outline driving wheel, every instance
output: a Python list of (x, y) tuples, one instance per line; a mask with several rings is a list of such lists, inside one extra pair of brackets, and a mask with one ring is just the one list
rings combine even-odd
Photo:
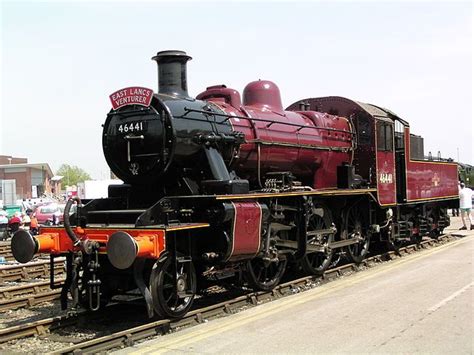
[(246, 276), (247, 280), (253, 289), (261, 291), (268, 291), (272, 289), (277, 285), (278, 285), (286, 269), (287, 261), (286, 259), (276, 261), (266, 262), (261, 258), (255, 258), (248, 261), (246, 267)]
[(166, 318), (181, 318), (188, 312), (192, 305), (196, 292), (197, 277), (193, 263), (189, 260), (182, 261), (172, 257), (168, 254), (161, 257), (154, 265), (150, 277), (150, 286), (154, 308), (156, 313), (161, 317)]
[(370, 241), (370, 235), (368, 231), (368, 224), (366, 214), (362, 205), (357, 203), (344, 213), (342, 235), (341, 234), (342, 239), (357, 239), (359, 242), (347, 246), (346, 249), (347, 254), (352, 261), (359, 264), (367, 255), (369, 251)]
[[(335, 251), (328, 246), (334, 241), (334, 233), (327, 233), (327, 231), (332, 227), (332, 218), (328, 208), (324, 205), (319, 203), (313, 206), (309, 214), (307, 225), (307, 239), (308, 249), (313, 246), (320, 248), (320, 251), (314, 252), (309, 252), (301, 259), (301, 266), (306, 273), (314, 275), (322, 275), (326, 269), (330, 266), (334, 252)], [(324, 230), (326, 233), (322, 233)]]

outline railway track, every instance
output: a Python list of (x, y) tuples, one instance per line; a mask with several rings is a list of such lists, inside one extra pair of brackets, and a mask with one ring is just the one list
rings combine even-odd
[(6, 261), (13, 261), (14, 259), (14, 258), (11, 252), (11, 245), (9, 241), (7, 242), (0, 242), (0, 257), (4, 257)]
[[(12, 242), (9, 241), (5, 242), (0, 242), (0, 257), (4, 257), (6, 261), (15, 261), (15, 260), (11, 251), (11, 243)], [(33, 257), (36, 259), (48, 258), (49, 260), (49, 255), (47, 254), (37, 254)]]
[[(49, 278), (50, 262), (49, 260), (45, 261), (41, 261), (31, 262), (26, 264), (12, 265), (4, 265), (0, 266), (0, 286), (6, 281), (16, 281), (32, 279), (37, 278)], [(62, 275), (64, 272), (64, 258), (58, 258), (54, 262), (54, 271), (55, 275)]]
[[(43, 302), (59, 299), (60, 289), (51, 290), (49, 281), (42, 281), (40, 282), (30, 283), (8, 287), (0, 288), (0, 312), (15, 309), (22, 307), (30, 307)], [(62, 279), (57, 280), (57, 285), (61, 284), (64, 280)]]
[[(400, 248), (398, 252), (392, 251), (368, 258), (358, 265), (353, 263), (340, 266), (326, 271), (322, 277), (310, 276), (304, 277), (281, 284), (269, 292), (253, 292), (209, 306), (191, 311), (181, 320), (162, 320), (154, 321), (90, 340), (61, 349), (55, 353), (93, 353), (105, 351), (118, 347), (131, 346), (137, 341), (157, 335), (161, 335), (173, 330), (198, 324), (210, 319), (228, 314), (232, 314), (241, 309), (250, 307), (289, 295), (297, 293), (331, 281), (339, 277), (359, 271), (385, 261), (389, 261), (404, 255), (411, 254), (416, 251), (445, 243), (457, 239), (449, 235), (445, 235), (436, 240), (432, 239), (424, 241), (419, 244)], [(0, 330), (0, 343), (33, 335), (43, 335), (55, 329), (69, 325), (77, 321), (86, 312), (82, 312), (75, 316), (64, 316), (51, 318)]]
[[(43, 281), (12, 286), (0, 287), (0, 308), (0, 312), (15, 309), (22, 307), (30, 307), (46, 301), (51, 301), (59, 298), (60, 290), (52, 290), (49, 286), (49, 281)], [(6, 281), (14, 281), (29, 280), (33, 278), (40, 277), (49, 278), (49, 261), (39, 261), (26, 264), (13, 265), (5, 264), (0, 266), (0, 286)], [(0, 256), (4, 257), (7, 261), (15, 261), (11, 251), (11, 247), (10, 240), (6, 242), (0, 242)], [(63, 271), (63, 260), (58, 259), (57, 263), (55, 263), (55, 274), (60, 275)], [(38, 255), (39, 259), (45, 255)], [(63, 281), (58, 279), (58, 284)]]
[[(0, 245), (0, 257), (4, 257), (6, 261), (15, 261), (14, 257), (11, 251), (11, 247), (9, 243), (8, 246), (4, 246)], [(38, 254), (33, 258), (37, 259), (46, 258), (48, 257), (49, 259), (49, 255), (43, 254)]]

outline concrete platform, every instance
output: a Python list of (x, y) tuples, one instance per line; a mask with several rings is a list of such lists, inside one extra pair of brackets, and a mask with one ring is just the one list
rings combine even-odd
[[(129, 353), (143, 354), (174, 353), (218, 354), (321, 353), (387, 353), (472, 354), (474, 350), (473, 291), (474, 286), (473, 275), (474, 231), (461, 231), (464, 237), (455, 242), (417, 253), (335, 281), (309, 291), (282, 299), (227, 317), (149, 341), (117, 352), (121, 354)], [(460, 227), (459, 219), (453, 219), (452, 231)]]

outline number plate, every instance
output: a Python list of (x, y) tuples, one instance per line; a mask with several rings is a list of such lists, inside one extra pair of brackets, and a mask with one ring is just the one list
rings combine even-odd
[(119, 134), (123, 134), (136, 133), (145, 132), (147, 129), (147, 122), (145, 121), (131, 121), (133, 122), (128, 122), (116, 125), (117, 130)]

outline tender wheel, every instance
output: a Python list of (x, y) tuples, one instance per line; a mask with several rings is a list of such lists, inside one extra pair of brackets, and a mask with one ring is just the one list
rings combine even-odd
[[(401, 247), (408, 245), (407, 244), (408, 242), (406, 238), (396, 238), (396, 234), (400, 234), (395, 230), (395, 225), (391, 224), (390, 228), (387, 230), (387, 234), (388, 238), (386, 242), (387, 249), (390, 250), (395, 251), (398, 255)], [(420, 234), (412, 234), (410, 237), (410, 241), (413, 241), (421, 238)], [(410, 219), (409, 223), (413, 223), (407, 227), (411, 230), (413, 228), (414, 224), (414, 219)]]
[(334, 234), (316, 234), (317, 231), (330, 229), (332, 225), (332, 219), (329, 210), (325, 205), (319, 204), (315, 204), (311, 210), (309, 216), (307, 226), (308, 239), (307, 240), (308, 247), (315, 246), (322, 247), (325, 251), (309, 252), (301, 261), (301, 266), (306, 273), (314, 275), (322, 275), (326, 269), (330, 266), (334, 252), (335, 251), (327, 246), (334, 241)]
[(265, 263), (262, 258), (255, 258), (247, 262), (246, 271), (247, 280), (252, 288), (256, 290), (263, 291), (268, 291), (272, 289), (277, 285), (278, 285), (286, 269), (287, 259)]
[[(400, 249), (401, 248), (407, 245), (407, 241), (405, 240), (391, 238), (387, 243), (389, 251), (390, 250), (392, 250), (396, 252), (397, 253), (399, 253)], [(415, 240), (421, 240), (422, 237), (418, 234), (411, 236), (410, 238), (415, 244)]]
[[(438, 227), (439, 235), (441, 235), (444, 233), (444, 229), (448, 226), (450, 225), (450, 218), (448, 214), (448, 212), (446, 208), (442, 208), (441, 210), (440, 208), (439, 214)], [(442, 222), (442, 225), (439, 224)]]
[(428, 213), (429, 231), (429, 237), (434, 239), (438, 239), (438, 238), (441, 234), (441, 230), (437, 227), (433, 228), (433, 225), (439, 226), (438, 225), (440, 219), (440, 215), (439, 210), (435, 209), (431, 209)]
[[(410, 243), (415, 244), (419, 244), (421, 243), (423, 238), (421, 234), (419, 233), (417, 233), (410, 236)], [(395, 244), (397, 245), (397, 252), (400, 249), (401, 245), (400, 241), (399, 243)]]
[(360, 240), (358, 243), (347, 246), (346, 249), (347, 254), (352, 261), (359, 264), (367, 255), (369, 251), (370, 241), (370, 236), (368, 230), (368, 225), (363, 206), (357, 203), (346, 212), (343, 220), (344, 224), (341, 235), (342, 239), (352, 239), (356, 238)]
[(175, 267), (175, 260), (167, 254), (159, 259), (153, 267), (150, 277), (150, 287), (155, 311), (160, 317), (167, 318), (181, 318), (188, 312), (192, 305), (196, 291), (196, 286), (197, 280), (194, 266), (191, 261), (177, 262)]

